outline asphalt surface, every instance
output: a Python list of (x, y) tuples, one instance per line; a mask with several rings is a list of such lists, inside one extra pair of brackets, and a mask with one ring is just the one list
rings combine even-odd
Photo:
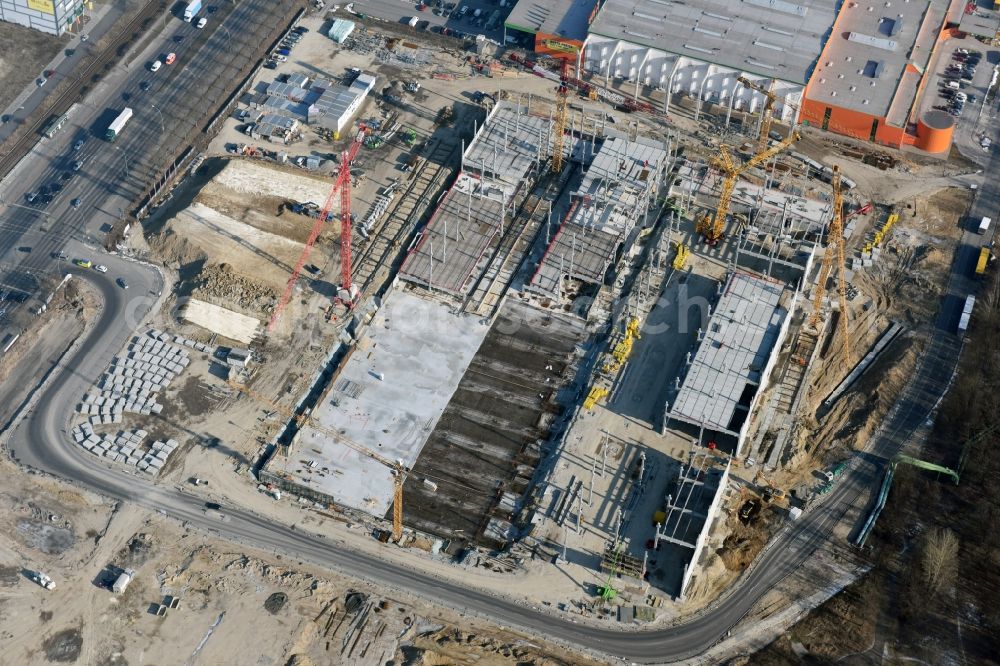
[[(54, 72), (48, 77), (45, 85), (41, 87), (34, 84), (19, 96), (0, 118), (0, 143), (6, 139), (40, 106), (46, 101), (61, 80), (72, 77), (76, 68), (82, 66), (82, 62), (96, 43), (118, 23), (125, 11), (125, 2), (119, 1), (98, 8), (95, 13), (100, 13), (99, 19), (86, 24), (80, 34), (73, 36), (62, 52), (45, 69), (50, 69)], [(40, 79), (43, 75), (44, 71), (37, 74)]]
[[(728, 595), (695, 619), (671, 628), (640, 633), (627, 633), (581, 625), (562, 617), (556, 617), (405, 567), (359, 556), (337, 542), (279, 524), (236, 507), (224, 507), (222, 516), (205, 510), (201, 499), (170, 487), (155, 485), (109, 466), (70, 442), (66, 433), (75, 402), (95, 380), (132, 331), (129, 320), (135, 321), (152, 306), (152, 295), (118, 290), (84, 270), (80, 278), (92, 280), (107, 304), (91, 334), (65, 364), (12, 435), (8, 448), (18, 462), (77, 482), (100, 493), (138, 504), (237, 542), (275, 552), (413, 593), (428, 599), (512, 627), (635, 662), (654, 663), (683, 660), (704, 652), (734, 626), (763, 594), (796, 569), (832, 537), (835, 526), (842, 521), (854, 528), (878, 483), (882, 464), (908, 442), (914, 431), (926, 423), (946, 387), (960, 352), (960, 341), (953, 332), (969, 282), (967, 277), (978, 237), (968, 237), (959, 250), (936, 327), (915, 374), (865, 453), (854, 457), (832, 492), (798, 521), (787, 526)], [(998, 194), (993, 190), (982, 192), (975, 208), (993, 205)]]
[[(114, 223), (122, 218), (186, 137), (199, 130), (229, 92), (271, 29), (285, 24), (292, 14), (293, 0), (245, 0), (235, 5), (219, 0), (217, 13), (207, 14), (209, 24), (202, 30), (173, 16), (151, 29), (160, 33), (142, 53), (131, 54), (70, 112), (70, 120), (53, 139), (41, 139), (29, 155), (0, 183), (0, 287), (32, 294), (38, 292), (39, 276), (59, 269), (52, 264), (52, 254), (64, 249), (73, 238), (97, 246)], [(103, 139), (108, 125), (126, 105), (135, 113), (115, 143)], [(26, 195), (58, 181), (64, 188), (48, 206), (28, 203)], [(169, 52), (176, 52), (177, 62), (154, 73), (148, 70), (147, 63)], [(84, 161), (81, 170), (72, 172), (72, 164), (78, 160)], [(78, 209), (69, 205), (75, 197), (81, 199)], [(84, 139), (81, 150), (74, 150), (75, 142)], [(61, 180), (69, 172), (70, 180)]]
[[(878, 483), (882, 463), (908, 442), (914, 431), (929, 419), (953, 372), (961, 346), (954, 333), (964, 297), (974, 285), (969, 278), (982, 237), (968, 231), (957, 251), (946, 294), (932, 335), (912, 379), (865, 452), (854, 457), (832, 492), (779, 535), (727, 595), (694, 620), (666, 629), (631, 634), (577, 623), (561, 616), (553, 616), (407, 567), (359, 556), (340, 543), (273, 522), (237, 507), (224, 507), (222, 513), (205, 511), (202, 499), (111, 467), (72, 443), (67, 435), (76, 402), (93, 383), (152, 306), (161, 287), (151, 269), (114, 258), (93, 257), (112, 267), (108, 274), (70, 268), (68, 264), (51, 265), (47, 252), (62, 248), (69, 238), (89, 232), (102, 218), (91, 209), (76, 215), (66, 210), (66, 201), (74, 196), (84, 196), (91, 208), (124, 199), (139, 185), (137, 177), (119, 175), (120, 148), (130, 155), (129, 170), (148, 168), (153, 155), (167, 148), (154, 113), (144, 107), (152, 102), (184, 111), (213, 86), (204, 72), (233, 72), (210, 61), (230, 59), (234, 51), (218, 31), (197, 39), (192, 35), (174, 49), (180, 61), (192, 67), (162, 69), (157, 75), (133, 70), (120, 74), (121, 91), (134, 92), (141, 80), (153, 81), (152, 95), (132, 104), (138, 114), (114, 146), (91, 136), (81, 152), (89, 164), (78, 194), (65, 193), (49, 210), (60, 213), (57, 222), (41, 223), (36, 213), (7, 210), (0, 231), (0, 256), (31, 266), (36, 259), (51, 272), (67, 270), (96, 287), (105, 304), (90, 334), (61, 366), (11, 435), (6, 447), (19, 463), (76, 482), (99, 493), (144, 506), (230, 540), (296, 558), (416, 594), (427, 599), (528, 632), (636, 662), (653, 663), (683, 660), (703, 652), (725, 635), (765, 592), (811, 557), (816, 549), (831, 539), (836, 524), (844, 522), (854, 528)], [(52, 178), (69, 157), (76, 131), (64, 131), (51, 148), (18, 168), (36, 174), (13, 187), (27, 191)], [(987, 180), (966, 220), (997, 211), (1000, 188)], [(245, 27), (262, 1), (243, 0), (228, 20)], [(176, 120), (169, 135), (181, 132), (190, 119), (184, 112), (169, 115)], [(77, 127), (92, 126), (104, 109), (91, 108)], [(129, 275), (132, 288), (124, 291), (112, 283), (114, 275)], [(119, 89), (108, 88), (106, 100), (119, 109)], [(32, 253), (11, 254), (17, 246), (31, 242)], [(994, 155), (988, 173), (1000, 167)], [(149, 50), (163, 50), (162, 43)]]

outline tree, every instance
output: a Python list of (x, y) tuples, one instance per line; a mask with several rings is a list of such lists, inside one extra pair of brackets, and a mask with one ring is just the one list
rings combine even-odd
[(952, 586), (956, 577), (959, 542), (954, 532), (945, 528), (939, 528), (929, 532), (924, 540), (921, 565), (924, 579), (930, 591), (934, 595)]

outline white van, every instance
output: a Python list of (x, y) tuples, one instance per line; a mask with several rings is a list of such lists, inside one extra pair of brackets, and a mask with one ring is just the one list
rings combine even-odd
[(978, 234), (985, 234), (988, 230), (990, 226), (991, 222), (991, 218), (987, 217), (983, 217), (979, 225), (978, 230)]

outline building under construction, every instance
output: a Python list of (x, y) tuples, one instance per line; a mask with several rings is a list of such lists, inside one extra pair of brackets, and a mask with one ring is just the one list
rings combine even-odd
[(592, 148), (593, 155), (586, 167), (582, 180), (571, 198), (571, 205), (563, 218), (553, 229), (551, 224), (546, 227), (547, 243), (544, 255), (529, 283), (527, 290), (543, 295), (561, 298), (565, 280), (601, 287), (610, 268), (620, 256), (621, 249), (635, 229), (650, 225), (650, 215), (656, 215), (651, 205), (665, 177), (668, 161), (668, 149), (664, 143), (643, 137), (631, 140), (621, 135), (611, 134)]
[(676, 389), (668, 399), (665, 423), (680, 421), (703, 431), (698, 440), (704, 444), (710, 439), (738, 456), (746, 438), (761, 391), (768, 381), (791, 321), (789, 314), (794, 310), (799, 292), (788, 289), (782, 282), (744, 272), (733, 272), (721, 288), (718, 300), (712, 306), (706, 329), (698, 332), (695, 350), (687, 353), (687, 359), (676, 380)]
[[(541, 193), (561, 186), (548, 167), (553, 121), (522, 106), (502, 102), (493, 108), (464, 151), (461, 169), (452, 187), (439, 199), (428, 223), (409, 248), (396, 282), (381, 302), (358, 306), (353, 338), (330, 353), (335, 367), (310, 413), (285, 454), (273, 457), (261, 477), (287, 490), (349, 513), (390, 517), (396, 480), (393, 467), (398, 463), (408, 471), (403, 489), (404, 525), (458, 544), (501, 547), (520, 536), (523, 496), (533, 478), (542, 447), (566, 402), (574, 398), (561, 390), (575, 371), (579, 345), (586, 337), (583, 322), (504, 299), (511, 275), (496, 268), (527, 254), (541, 230)], [(490, 271), (499, 295), (491, 316), (484, 317), (455, 304), (471, 296)], [(512, 238), (526, 241), (512, 248)]]
[(485, 123), (464, 151), (460, 173), (454, 184), (440, 201), (431, 219), (408, 254), (399, 274), (403, 280), (460, 298), (465, 297), (487, 266), (489, 252), (510, 229), (518, 208), (540, 175), (550, 151), (552, 122), (547, 116), (532, 115), (527, 107), (501, 102), (490, 111)]

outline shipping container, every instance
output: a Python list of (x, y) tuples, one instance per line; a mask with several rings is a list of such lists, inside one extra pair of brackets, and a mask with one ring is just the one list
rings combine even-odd
[(110, 142), (114, 142), (133, 115), (132, 108), (126, 107), (110, 125), (106, 132), (105, 138)]
[(977, 276), (981, 276), (985, 275), (991, 256), (990, 248), (987, 245), (981, 248), (975, 272)]

